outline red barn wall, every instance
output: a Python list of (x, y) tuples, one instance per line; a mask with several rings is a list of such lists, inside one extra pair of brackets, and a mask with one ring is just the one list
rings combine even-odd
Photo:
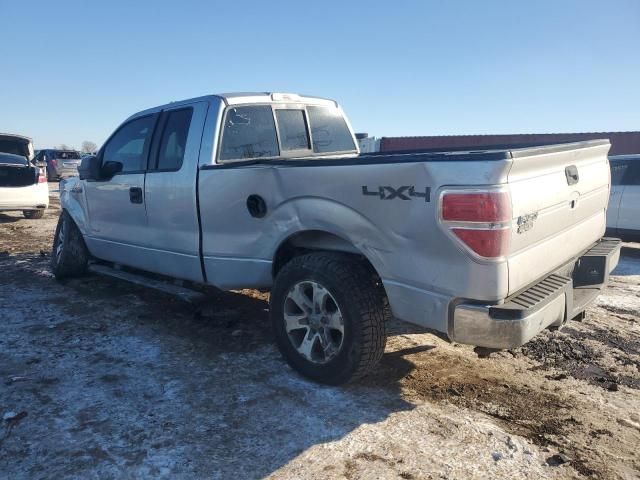
[(382, 137), (380, 143), (380, 151), (417, 150), (427, 150), (436, 149), (441, 150), (458, 149), (476, 149), (480, 147), (486, 147), (502, 145), (516, 146), (521, 145), (563, 143), (594, 139), (608, 138), (612, 145), (609, 155), (640, 154), (640, 132), (596, 132), (592, 133), (528, 134), (496, 135), (431, 136), (409, 137)]

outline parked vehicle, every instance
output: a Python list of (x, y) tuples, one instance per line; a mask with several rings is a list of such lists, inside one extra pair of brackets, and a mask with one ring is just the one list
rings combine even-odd
[(29, 219), (37, 219), (42, 218), (49, 202), (48, 187), (43, 169), (35, 166), (24, 156), (7, 153), (0, 153), (0, 211), (22, 211), (24, 216)]
[(72, 150), (41, 149), (36, 157), (36, 163), (46, 165), (47, 177), (49, 181), (56, 181), (66, 177), (78, 175), (78, 168), (81, 162), (81, 156), (79, 152)]
[(95, 157), (83, 159), (79, 177), (61, 182), (62, 212), (53, 243), (52, 269), (57, 279), (84, 273), (90, 261), (132, 272), (148, 272), (197, 284), (210, 284), (224, 289), (271, 288), (270, 315), (279, 348), (292, 368), (317, 381), (336, 385), (367, 373), (382, 356), (385, 344), (385, 321), (392, 316), (440, 332), (453, 341), (492, 349), (517, 348), (547, 327), (558, 327), (581, 314), (604, 286), (619, 257), (620, 240), (603, 238), (609, 190), (607, 140), (528, 148), (462, 152), (360, 155), (350, 125), (335, 101), (289, 94), (260, 93), (215, 95), (162, 105), (133, 115), (114, 132)]
[(629, 155), (613, 156), (609, 158), (611, 170), (611, 193), (607, 215), (607, 232), (628, 241), (640, 241), (640, 154), (636, 155)]

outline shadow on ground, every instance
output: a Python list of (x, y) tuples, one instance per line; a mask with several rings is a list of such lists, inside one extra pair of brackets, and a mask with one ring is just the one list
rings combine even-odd
[(162, 294), (109, 279), (90, 277), (59, 284), (49, 275), (46, 258), (25, 254), (0, 256), (2, 300), (0, 304), (0, 376), (6, 381), (0, 392), (0, 409), (26, 413), (5, 437), (0, 449), (0, 470), (10, 477), (86, 477), (157, 476), (162, 475), (219, 478), (261, 478), (275, 471), (312, 446), (338, 440), (361, 425), (384, 421), (390, 414), (414, 408), (400, 396), (400, 380), (415, 368), (404, 356), (434, 347), (418, 347), (385, 355), (382, 375), (363, 383), (341, 388), (322, 387), (300, 378), (287, 367), (273, 345), (269, 326), (266, 295), (219, 292), (204, 304), (192, 306)]
[(4, 224), (13, 223), (23, 219), (23, 218), (22, 214), (18, 214), (18, 212), (11, 212), (16, 214), (6, 214), (0, 213), (0, 224)]

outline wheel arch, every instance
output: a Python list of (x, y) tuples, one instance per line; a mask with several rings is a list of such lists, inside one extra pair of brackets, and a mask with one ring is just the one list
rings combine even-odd
[(360, 249), (351, 241), (337, 234), (323, 230), (317, 229), (310, 229), (296, 232), (284, 239), (279, 245), (274, 254), (272, 264), (272, 274), (274, 279), (283, 266), (295, 257), (316, 251), (321, 252), (336, 252), (343, 253), (359, 257), (371, 272), (377, 279), (382, 288), (383, 293), (386, 295), (386, 291), (382, 282), (380, 273), (374, 262)]

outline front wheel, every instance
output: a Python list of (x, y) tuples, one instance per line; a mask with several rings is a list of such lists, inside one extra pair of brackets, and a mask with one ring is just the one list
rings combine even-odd
[(51, 267), (54, 274), (57, 279), (79, 276), (85, 273), (88, 263), (89, 255), (81, 233), (71, 217), (64, 209), (61, 214), (56, 228), (51, 256)]
[(278, 347), (289, 365), (300, 373), (318, 382), (335, 385), (362, 377), (372, 369), (382, 357), (386, 341), (385, 330), (385, 304), (371, 272), (358, 258), (347, 254), (319, 252), (296, 257), (284, 266), (277, 276), (270, 296), (270, 314)]

